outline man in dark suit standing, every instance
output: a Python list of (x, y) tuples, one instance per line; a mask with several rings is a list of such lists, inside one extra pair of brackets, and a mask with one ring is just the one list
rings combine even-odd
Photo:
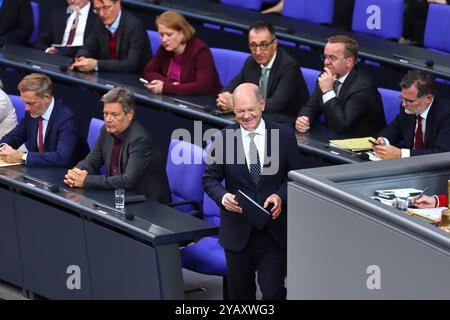
[(0, 45), (7, 43), (19, 45), (27, 45), (33, 30), (33, 14), (31, 5), (29, 0), (0, 0)]
[(144, 27), (140, 20), (121, 8), (121, 0), (93, 0), (94, 10), (97, 14), (99, 18), (95, 23), (93, 29), (80, 50), (78, 51), (76, 60), (71, 66), (71, 70), (75, 69), (82, 72), (99, 71), (128, 72), (126, 73), (142, 73), (145, 66), (151, 57), (150, 43)]
[(276, 113), (280, 113), (292, 116), (296, 116), (300, 107), (306, 102), (309, 96), (306, 84), (297, 62), (282, 49), (278, 47), (274, 29), (270, 23), (263, 22), (259, 22), (249, 28), (248, 38), (251, 55), (246, 61), (240, 73), (224, 87), (223, 91), (218, 95), (217, 102), (218, 108), (224, 111), (233, 111), (233, 106), (231, 94), (236, 87), (243, 83), (253, 83), (259, 86), (263, 97), (266, 101), (266, 112)]
[(325, 46), (323, 58), (324, 64), (324, 72), (318, 77), (315, 89), (309, 100), (301, 109), (295, 124), (296, 128), (299, 132), (307, 132), (323, 113), (328, 128), (338, 136), (359, 137), (377, 135), (386, 125), (381, 97), (374, 82), (366, 75), (362, 71), (357, 65), (358, 44), (354, 39), (343, 35), (337, 35), (329, 38)]
[[(51, 15), (49, 19), (40, 32), (34, 47), (45, 51), (46, 53), (64, 55), (70, 57), (74, 57), (88, 36), (95, 22), (97, 17), (93, 11), (90, 0), (67, 0), (68, 8), (57, 8)], [(51, 46), (54, 44), (62, 45), (60, 47)]]
[[(51, 79), (46, 75), (34, 73), (27, 76), (19, 83), (18, 87), (22, 99), (25, 104), (26, 114), (17, 126), (0, 140), (0, 159), (12, 163), (21, 163), (28, 166), (45, 166), (68, 167), (72, 166), (78, 161), (84, 157), (88, 149), (87, 143), (81, 139), (79, 128), (72, 111), (53, 98)], [(24, 142), (28, 152), (17, 150)]]
[[(215, 151), (209, 155), (202, 182), (205, 192), (221, 207), (220, 242), (225, 250), (230, 299), (256, 299), (255, 271), (258, 271), (258, 282), (264, 299), (286, 299), (286, 290), (284, 284), (286, 273), (287, 219), (286, 211), (287, 205), (287, 173), (291, 170), (300, 169), (300, 163), (296, 140), (293, 130), (278, 124), (266, 121), (262, 117), (265, 105), (258, 88), (255, 84), (245, 83), (237, 87), (233, 94), (233, 102), (237, 123), (224, 128), (215, 139), (211, 150)], [(272, 217), (262, 230), (258, 229), (249, 221), (235, 197), (237, 190), (242, 191), (262, 206), (270, 210)], [(225, 187), (220, 183), (225, 178)]]
[(383, 159), (401, 158), (418, 155), (450, 151), (450, 102), (442, 97), (436, 94), (436, 91), (433, 76), (425, 72), (417, 70), (411, 70), (403, 78), (400, 84), (401, 89), (402, 107), (400, 112), (391, 124), (384, 130), (380, 134), (377, 140), (378, 145), (374, 146), (374, 150), (377, 155)]
[[(164, 203), (170, 202), (170, 194), (166, 172), (161, 153), (155, 141), (148, 133), (135, 119), (134, 98), (132, 92), (126, 88), (118, 87), (111, 90), (102, 97), (104, 104), (103, 112), (105, 124), (102, 128), (97, 143), (85, 159), (78, 163), (75, 168), (69, 170), (65, 176), (64, 182), (71, 187), (109, 189), (121, 188), (134, 191), (141, 194), (145, 194), (148, 198)], [(107, 171), (107, 176), (100, 175), (100, 169), (105, 164)]]

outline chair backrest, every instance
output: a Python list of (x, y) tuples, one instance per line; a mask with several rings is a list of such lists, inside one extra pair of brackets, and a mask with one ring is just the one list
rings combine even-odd
[(334, 0), (284, 0), (282, 15), (284, 16), (319, 24), (331, 24), (333, 19), (333, 12)]
[(36, 40), (38, 35), (39, 27), (39, 4), (35, 2), (31, 2), (32, 9), (33, 13), (33, 31), (31, 36), (29, 40), (29, 43), (34, 43)]
[(90, 149), (92, 150), (98, 139), (100, 132), (100, 130), (104, 124), (104, 121), (100, 119), (94, 118), (92, 118), (90, 123), (87, 140)]
[(147, 30), (147, 34), (151, 45), (151, 51), (154, 56), (160, 44), (160, 37), (158, 32), (156, 31), (151, 30)]
[(9, 97), (15, 109), (17, 120), (19, 123), (21, 121), (25, 114), (25, 105), (20, 96), (14, 95), (9, 95)]
[(402, 36), (403, 20), (403, 11), (404, 5), (402, 0), (355, 0), (352, 22), (352, 30), (358, 32), (368, 34), (376, 37), (388, 39), (398, 39)]
[(384, 111), (386, 122), (388, 124), (389, 124), (393, 121), (400, 111), (401, 105), (400, 91), (382, 88), (378, 88), (378, 90), (382, 98), (382, 100)]
[[(186, 200), (191, 200), (195, 202), (199, 208), (202, 208), (203, 198), (203, 189), (201, 180), (204, 170), (203, 149), (193, 144), (183, 141), (173, 140), (170, 142), (166, 165), (166, 170), (168, 177), (169, 185), (172, 195), (172, 201), (175, 202)], [(188, 211), (193, 208), (186, 208), (176, 207), (183, 211)]]
[(308, 90), (310, 95), (312, 94), (315, 88), (318, 76), (320, 75), (321, 71), (313, 69), (301, 67), (302, 68), (300, 68), (304, 78), (307, 85)]
[(261, 8), (261, 0), (243, 0), (245, 1), (239, 0), (220, 0), (221, 3), (224, 4), (232, 5), (242, 7), (242, 8), (258, 10), (258, 12)]
[(211, 52), (218, 72), (220, 80), (222, 85), (225, 86), (239, 73), (250, 54), (245, 52), (231, 50), (218, 48), (211, 48)]
[(434, 4), (430, 4), (429, 7), (428, 14), (426, 22), (424, 38), (424, 44), (426, 48), (429, 48), (450, 53), (450, 5)]
[(218, 226), (220, 225), (220, 209), (218, 205), (205, 193), (204, 192), (203, 205), (203, 216), (204, 220), (211, 224)]

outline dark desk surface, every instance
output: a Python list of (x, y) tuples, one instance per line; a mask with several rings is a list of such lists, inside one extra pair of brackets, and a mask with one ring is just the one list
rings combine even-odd
[[(144, 0), (122, 0), (125, 6), (141, 8), (158, 13), (168, 10), (178, 11), (189, 19), (202, 21), (246, 31), (250, 25), (259, 20), (268, 21), (278, 28), (277, 34), (279, 38), (321, 48), (325, 45), (326, 40), (329, 36), (337, 34), (347, 34), (353, 37), (358, 41), (360, 48), (359, 53), (361, 57), (383, 63), (409, 69), (413, 68), (427, 71), (445, 78), (450, 78), (450, 55), (431, 51), (417, 47), (399, 44), (395, 42), (356, 33), (345, 32), (341, 30), (276, 15), (264, 15), (253, 10), (244, 9), (239, 7), (199, 0), (163, 0), (160, 5)], [(425, 65), (427, 60), (434, 61), (434, 67), (430, 68)]]
[[(138, 203), (126, 204), (126, 211), (135, 214), (134, 220), (127, 220), (123, 217), (110, 214), (104, 214), (94, 208), (94, 202), (99, 202), (114, 208), (114, 190), (95, 190), (70, 188), (63, 184), (63, 177), (68, 169), (56, 168), (34, 168), (18, 166), (0, 168), (0, 181), (8, 185), (36, 196), (42, 199), (102, 222), (110, 226), (140, 237), (155, 245), (197, 240), (205, 236), (218, 235), (218, 227), (211, 225), (200, 219), (193, 217), (169, 207), (150, 200)], [(53, 193), (44, 190), (37, 186), (31, 186), (23, 181), (23, 173), (59, 186), (59, 192)]]
[[(40, 72), (48, 75), (55, 80), (74, 84), (91, 88), (100, 92), (105, 92), (116, 86), (126, 86), (132, 89), (138, 102), (146, 107), (157, 108), (194, 120), (201, 120), (212, 127), (220, 129), (234, 122), (234, 115), (215, 115), (215, 97), (211, 96), (195, 97), (184, 97), (157, 95), (150, 93), (139, 81), (139, 77), (134, 74), (97, 72), (93, 73), (84, 73), (68, 71), (61, 71), (60, 66), (69, 66), (71, 59), (66, 57), (55, 55), (50, 55), (38, 50), (10, 45), (0, 49), (0, 65), (13, 67), (28, 72)], [(360, 161), (358, 157), (348, 152), (337, 150), (332, 150), (327, 147), (327, 141), (332, 138), (325, 128), (320, 128), (302, 136), (298, 144), (300, 151), (317, 156), (333, 163), (352, 163)], [(273, 114), (267, 113), (263, 116), (269, 120), (293, 126), (294, 119), (281, 114)]]

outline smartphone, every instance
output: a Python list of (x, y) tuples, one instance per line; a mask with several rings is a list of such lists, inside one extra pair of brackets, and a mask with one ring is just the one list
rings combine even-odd
[(139, 78), (139, 81), (145, 84), (148, 84), (150, 82), (148, 81), (147, 80), (143, 78)]

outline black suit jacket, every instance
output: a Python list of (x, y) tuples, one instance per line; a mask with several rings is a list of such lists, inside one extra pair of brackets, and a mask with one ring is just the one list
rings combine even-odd
[[(45, 50), (53, 44), (61, 44), (63, 40), (65, 30), (67, 25), (67, 21), (70, 16), (67, 12), (67, 8), (66, 7), (62, 8), (59, 8), (51, 14), (48, 21), (43, 26), (39, 33), (38, 38), (34, 46), (36, 48), (43, 50)], [(84, 41), (86, 40), (92, 29), (97, 18), (97, 15), (93, 11), (91, 3), (91, 8), (89, 12), (84, 33)], [(78, 47), (73, 47), (69, 48), (58, 48), (58, 54), (65, 55), (65, 56), (74, 57), (80, 48)]]
[[(307, 87), (298, 63), (282, 49), (278, 48), (276, 57), (273, 65), (270, 71), (267, 92), (266, 106), (265, 111), (270, 112), (281, 113), (292, 116), (296, 116), (300, 108), (307, 100), (309, 96)], [(253, 83), (259, 86), (259, 80), (261, 73), (261, 66), (256, 62), (252, 56), (249, 56), (240, 72), (223, 90), (232, 93), (236, 87), (243, 83)]]
[(401, 148), (411, 149), (411, 156), (450, 151), (450, 101), (440, 96), (435, 96), (434, 100), (427, 115), (423, 149), (417, 150), (413, 149), (414, 143), (416, 120), (415, 114), (406, 114), (403, 107), (398, 115), (387, 128), (380, 133), (380, 136), (387, 138), (391, 144)]
[(386, 123), (382, 103), (381, 97), (374, 82), (356, 66), (355, 66), (349, 74), (341, 87), (339, 97), (331, 99), (324, 104), (322, 98), (323, 94), (318, 84), (308, 102), (300, 110), (299, 116), (309, 116), (311, 126), (317, 121), (320, 115), (324, 114), (327, 125), (329, 129), (343, 136), (355, 137), (374, 136), (386, 127)]
[[(239, 124), (232, 124), (220, 132), (224, 142), (222, 147), (214, 152), (222, 151), (223, 159), (227, 159), (227, 143), (233, 143), (233, 164), (221, 162), (206, 165), (202, 181), (205, 192), (216, 202), (221, 209), (220, 236), (220, 243), (226, 250), (239, 251), (245, 247), (251, 234), (252, 226), (241, 214), (225, 210), (221, 202), (224, 195), (228, 192), (234, 194), (240, 189), (261, 205), (269, 195), (276, 193), (283, 201), (281, 214), (278, 219), (270, 221), (265, 228), (280, 247), (286, 248), (287, 218), (287, 172), (301, 168), (300, 158), (294, 133), (290, 128), (266, 120), (266, 157), (277, 157), (274, 153), (279, 147), (279, 166), (275, 173), (270, 175), (263, 175), (268, 172), (270, 165), (275, 165), (276, 161), (272, 159), (271, 164), (264, 164), (263, 174), (257, 187), (253, 182), (246, 163), (238, 164), (236, 150), (243, 150), (241, 132)], [(279, 129), (279, 141), (272, 141), (270, 129)], [(226, 134), (227, 128), (236, 131), (237, 135), (233, 136), (233, 141), (226, 140), (231, 136)], [(225, 178), (225, 187), (220, 183)], [(240, 149), (236, 149), (239, 143)], [(214, 149), (219, 146), (214, 145)]]
[(117, 59), (111, 60), (109, 52), (109, 41), (110, 33), (100, 19), (97, 19), (90, 34), (84, 43), (83, 47), (78, 51), (77, 56), (84, 56), (94, 58), (98, 60), (98, 67), (99, 71), (111, 71), (118, 72), (137, 73), (141, 74), (146, 64), (151, 58), (150, 43), (145, 29), (141, 21), (123, 9), (119, 26), (116, 32), (117, 34), (116, 53)]
[(33, 31), (33, 15), (31, 5), (29, 0), (4, 0), (1, 8), (0, 9), (0, 45), (6, 43), (21, 45), (27, 45), (30, 37)]
[(121, 146), (119, 166), (122, 174), (114, 176), (104, 176), (99, 174), (101, 166), (105, 165), (109, 174), (111, 167), (111, 157), (114, 138), (111, 134), (107, 133), (103, 125), (100, 135), (94, 147), (84, 160), (78, 163), (76, 167), (89, 171), (85, 181), (85, 188), (113, 189), (120, 188), (134, 191), (140, 194), (144, 194), (149, 198), (162, 203), (166, 203), (170, 202), (170, 194), (168, 181), (162, 157), (159, 148), (154, 140), (142, 126), (135, 121), (133, 121), (128, 130), (129, 130), (127, 135)]

